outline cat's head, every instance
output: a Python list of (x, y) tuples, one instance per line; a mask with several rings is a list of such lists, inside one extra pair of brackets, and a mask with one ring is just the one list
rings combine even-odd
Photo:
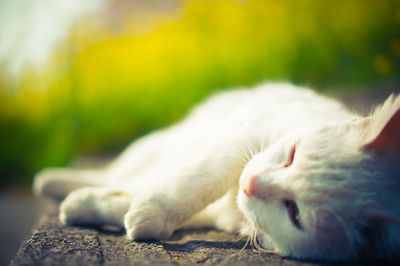
[(295, 133), (254, 156), (247, 165), (242, 173), (238, 198), (239, 206), (253, 227), (265, 242), (269, 241), (284, 255), (299, 258), (332, 259), (354, 259), (365, 255), (380, 258), (400, 257), (400, 97), (391, 97), (369, 117), (341, 123), (327, 123), (323, 127)]

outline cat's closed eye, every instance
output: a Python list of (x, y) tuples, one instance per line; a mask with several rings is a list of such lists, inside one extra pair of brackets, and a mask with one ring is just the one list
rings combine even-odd
[(299, 210), (295, 201), (288, 199), (283, 199), (282, 202), (288, 213), (289, 219), (290, 219), (292, 223), (297, 229), (302, 230), (302, 227), (300, 221), (300, 215)]
[(286, 161), (283, 165), (282, 167), (285, 168), (287, 168), (293, 164), (294, 159), (296, 151), (296, 145), (293, 145), (293, 146), (290, 151), (289, 154), (289, 155)]

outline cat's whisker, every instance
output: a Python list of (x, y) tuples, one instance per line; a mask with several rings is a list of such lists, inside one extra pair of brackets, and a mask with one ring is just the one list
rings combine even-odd
[(244, 165), (248, 163), (247, 162), (251, 159), (250, 158), (246, 153), (239, 151), (241, 150), (237, 150), (232, 152), (234, 155), (238, 155), (239, 157), (242, 161)]
[(257, 134), (257, 142), (255, 148), (255, 150), (258, 154), (261, 150), (261, 138), (260, 134)]
[(240, 149), (236, 152), (238, 152), (244, 155), (246, 159), (250, 160), (251, 158), (251, 153), (248, 147), (247, 142), (241, 133), (241, 143), (242, 143), (239, 148)]
[(242, 128), (240, 132), (241, 133), (240, 136), (245, 142), (245, 144), (244, 146), (250, 155), (250, 158), (254, 157), (257, 153), (257, 151), (255, 147), (249, 138), (248, 135), (243, 133), (245, 130)]
[(251, 233), (250, 240), (251, 240), (250, 245), (251, 243), (252, 248), (254, 248), (258, 250), (260, 249), (260, 247), (258, 243), (257, 244), (258, 240), (258, 236), (257, 233), (255, 229), (253, 229)]
[(250, 243), (249, 243), (252, 248), (253, 248), (254, 236), (254, 232), (252, 229), (250, 236), (249, 234), (250, 239)]
[(259, 153), (263, 151), (264, 149), (264, 140), (263, 136), (266, 136), (263, 134), (258, 134), (258, 147), (259, 145), (258, 149), (259, 148), (257, 152)]
[(244, 168), (247, 162), (247, 160), (245, 156), (245, 155), (238, 151), (232, 151), (231, 153), (231, 157), (238, 158), (241, 162), (240, 166)]
[(265, 138), (266, 134), (266, 130), (267, 129), (263, 128), (261, 136), (262, 144), (262, 150), (260, 151), (264, 151), (266, 149), (266, 145), (265, 147), (266, 143)]
[(237, 254), (239, 254), (243, 252), (247, 247), (250, 244), (251, 247), (252, 238), (254, 231), (255, 230), (253, 225), (252, 225), (250, 221), (247, 221), (247, 227), (249, 227), (251, 231), (247, 237), (246, 243), (244, 245), (241, 249)]
[(244, 165), (245, 165), (252, 159), (248, 156), (249, 155), (242, 152), (239, 151), (240, 155), (241, 154), (243, 161)]
[(245, 245), (242, 247), (238, 253), (239, 254), (241, 254), (247, 247), (251, 241), (251, 237), (250, 234), (247, 238)]
[(254, 245), (257, 250), (261, 250), (263, 249), (260, 244), (261, 242), (261, 241), (257, 232), (256, 230), (254, 233)]
[(244, 143), (244, 145), (242, 146), (245, 150), (246, 153), (250, 155), (248, 155), (250, 158), (253, 157), (252, 151), (251, 149), (249, 140), (242, 134), (241, 135), (242, 140)]

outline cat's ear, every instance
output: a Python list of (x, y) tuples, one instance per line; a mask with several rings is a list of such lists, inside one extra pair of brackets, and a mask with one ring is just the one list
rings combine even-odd
[[(393, 151), (400, 151), (400, 109), (393, 114), (383, 127), (372, 140), (367, 143), (364, 147), (365, 150), (370, 150)], [(369, 121), (370, 123), (374, 123), (374, 121)]]

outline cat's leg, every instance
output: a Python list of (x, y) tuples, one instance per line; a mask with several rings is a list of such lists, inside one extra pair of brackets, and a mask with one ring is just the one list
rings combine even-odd
[(236, 200), (238, 187), (236, 186), (230, 190), (222, 197), (215, 202), (209, 205), (204, 209), (192, 217), (186, 222), (182, 226), (182, 228), (192, 228), (213, 227), (228, 232), (234, 233), (238, 233), (243, 232), (246, 236), (248, 230), (244, 230), (247, 226), (247, 222), (245, 218), (239, 209)]
[(71, 192), (60, 205), (59, 214), (59, 219), (65, 224), (88, 225), (96, 226), (107, 225), (111, 225), (123, 228), (123, 220), (124, 216), (128, 210), (132, 200), (132, 196), (128, 193), (121, 190), (104, 187), (84, 187)]
[(48, 168), (41, 171), (35, 176), (33, 186), (33, 191), (35, 195), (48, 197), (58, 201), (60, 201), (65, 198), (66, 195), (72, 191), (85, 186), (100, 186), (105, 185), (106, 181), (102, 170), (80, 170), (76, 169), (54, 168)]
[(183, 224), (195, 214), (203, 209), (208, 205), (221, 197), (236, 184), (240, 175), (241, 169), (237, 169), (239, 164), (233, 162), (217, 165), (221, 168), (210, 166), (208, 161), (204, 161), (189, 167), (182, 167), (177, 170), (168, 172), (168, 176), (160, 182), (158, 188), (152, 188), (142, 193), (139, 197), (135, 198), (129, 210), (125, 216), (124, 223), (129, 239), (164, 239), (170, 237), (175, 229), (179, 227)]

